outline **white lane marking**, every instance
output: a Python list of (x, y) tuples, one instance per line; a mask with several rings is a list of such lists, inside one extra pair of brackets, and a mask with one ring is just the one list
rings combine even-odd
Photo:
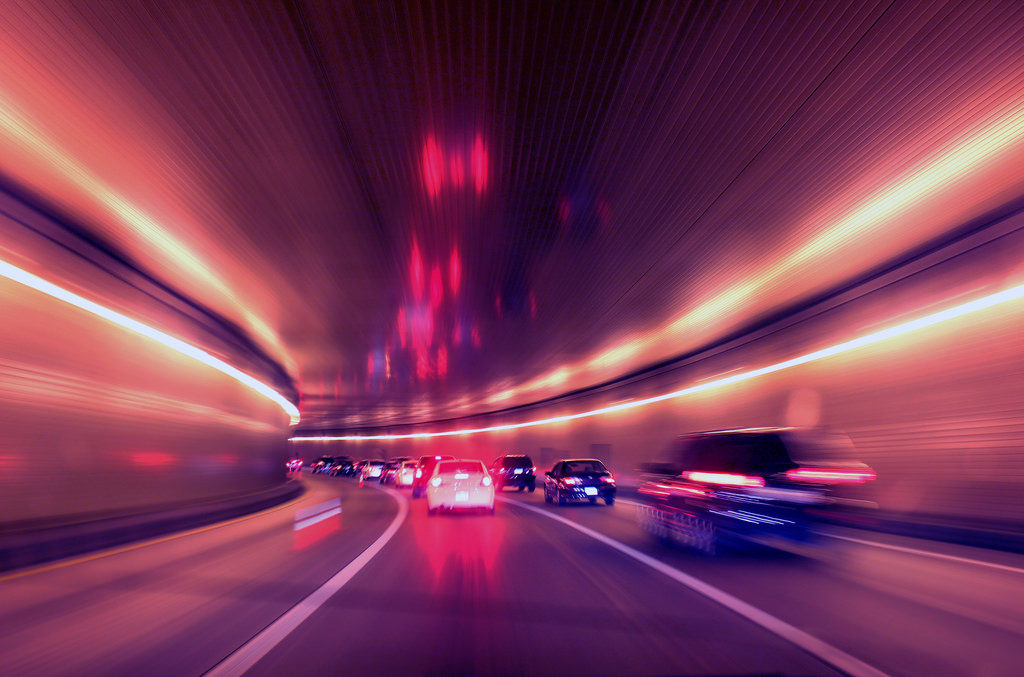
[(323, 521), (331, 517), (342, 514), (342, 509), (339, 507), (330, 509), (326, 512), (321, 513), (295, 523), (292, 530), (298, 531)]
[(408, 514), (408, 500), (402, 494), (387, 488), (380, 488), (398, 503), (399, 511), (388, 527), (375, 541), (353, 560), (320, 587), (215, 666), (205, 674), (212, 677), (240, 676), (251, 668), (296, 629), (372, 560), (397, 532)]
[(334, 508), (341, 508), (341, 501), (340, 497), (336, 497), (327, 501), (308, 508), (296, 511), (296, 522), (317, 514)]
[(826, 532), (817, 532), (824, 536), (869, 546), (933, 558), (986, 567), (1018, 574), (1024, 574), (1024, 568), (1016, 567), (956, 556), (899, 546), (839, 535)]
[(523, 508), (557, 521), (599, 541), (667, 576), (698, 593), (716, 602), (809, 653), (829, 665), (847, 674), (857, 677), (880, 677), (886, 674), (833, 646), (717, 588), (679, 570), (657, 559), (596, 531), (549, 511), (518, 501), (500, 497), (501, 501)]
[(341, 501), (340, 497), (336, 497), (327, 501), (306, 509), (301, 510), (296, 512), (293, 528), (294, 531), (298, 531), (318, 523), (342, 513)]

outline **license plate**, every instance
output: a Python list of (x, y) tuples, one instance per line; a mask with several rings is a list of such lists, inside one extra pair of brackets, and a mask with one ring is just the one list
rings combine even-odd
[(469, 497), (469, 491), (462, 491), (460, 492), (456, 492), (455, 496), (455, 500), (462, 502), (468, 501)]
[(516, 468), (518, 469), (514, 469), (513, 474), (517, 474), (517, 475), (522, 473), (522, 469), (520, 468)]
[(586, 495), (591, 496), (595, 496), (599, 493), (596, 487), (585, 487), (584, 490)]

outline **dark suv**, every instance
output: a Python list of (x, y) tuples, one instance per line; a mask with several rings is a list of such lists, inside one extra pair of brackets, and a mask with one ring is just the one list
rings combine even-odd
[(349, 456), (338, 456), (333, 459), (326, 470), (327, 474), (334, 476), (350, 476), (354, 474), (354, 462)]
[(530, 457), (525, 455), (506, 455), (496, 458), (489, 469), (496, 490), (500, 490), (506, 487), (513, 487), (521, 491), (527, 489), (532, 493), (535, 489), (535, 474), (536, 470)]
[(658, 536), (713, 554), (721, 544), (757, 543), (780, 546), (787, 542), (808, 540), (811, 513), (833, 502), (832, 495), (840, 485), (859, 485), (876, 478), (872, 468), (850, 459), (855, 451), (847, 438), (840, 436), (813, 435), (789, 429), (749, 429), (698, 433), (677, 438), (663, 462), (648, 464), (638, 492), (643, 505), (636, 510), (640, 526)]
[(609, 506), (615, 502), (616, 487), (614, 478), (601, 461), (594, 459), (573, 459), (556, 462), (552, 470), (545, 474), (545, 501), (549, 503), (557, 501), (560, 506), (570, 501), (587, 500), (594, 504), (600, 497)]

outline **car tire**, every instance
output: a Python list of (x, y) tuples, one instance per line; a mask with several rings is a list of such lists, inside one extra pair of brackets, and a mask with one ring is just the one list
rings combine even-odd
[(553, 502), (549, 491), (545, 487), (544, 494), (545, 503), (551, 504)]
[(493, 504), (489, 509), (489, 514), (493, 516), (495, 513), (495, 507)]
[(529, 492), (532, 493), (535, 491), (535, 486), (534, 484), (530, 484), (528, 487)]
[(520, 485), (517, 489), (518, 492), (523, 492), (526, 486)]
[(427, 511), (429, 516), (436, 516), (438, 512), (438, 508), (434, 507), (428, 507), (428, 511)]
[(608, 497), (604, 499), (606, 505), (608, 506), (612, 506), (615, 502), (615, 498), (613, 497)]
[(589, 503), (592, 504), (596, 504), (597, 502), (597, 497), (590, 497), (589, 499)]
[(717, 554), (718, 546), (718, 536), (716, 527), (711, 521), (699, 517), (695, 522), (693, 533), (693, 547), (705, 555), (712, 557)]
[(558, 505), (563, 506), (567, 504), (567, 499), (565, 495), (559, 490), (557, 494), (557, 499)]

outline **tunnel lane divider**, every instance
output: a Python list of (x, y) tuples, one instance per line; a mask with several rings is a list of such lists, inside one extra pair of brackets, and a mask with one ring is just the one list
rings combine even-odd
[[(816, 534), (825, 537), (849, 542), (918, 556), (939, 559), (964, 564), (985, 567), (1016, 574), (1024, 574), (1024, 568), (1001, 564), (977, 559), (945, 554), (921, 549), (913, 548), (846, 536), (819, 529)], [(644, 504), (628, 499), (616, 499), (617, 503), (639, 507)]]
[(321, 503), (310, 508), (301, 510), (296, 513), (292, 530), (297, 531), (301, 530), (335, 516), (340, 515), (343, 513), (340, 496), (328, 501)]
[(258, 512), (184, 531), (141, 541), (55, 562), (16, 571), (0, 576), (0, 583), (41, 573), (116, 555), (229, 526), (264, 516), (271, 513), (287, 509), (303, 501), (308, 500), (308, 496), (301, 494), (295, 498), (285, 503), (262, 510)]
[(1024, 568), (1017, 567), (980, 560), (901, 546), (845, 536), (824, 531), (817, 531), (819, 535), (831, 538), (868, 546), (924, 557), (939, 559), (959, 563), (985, 567), (1016, 574), (1024, 574)]
[(398, 505), (398, 513), (383, 533), (354, 559), (313, 592), (294, 606), (204, 674), (210, 677), (232, 677), (243, 674), (254, 666), (341, 589), (379, 553), (397, 532), (404, 522), (409, 512), (409, 500), (399, 492), (385, 487), (374, 487), (390, 495)]
[(697, 593), (721, 605), (810, 654), (833, 668), (855, 677), (885, 677), (885, 673), (831, 645), (733, 596), (728, 593), (638, 550), (594, 530), (548, 510), (504, 497), (495, 497), (500, 501), (535, 513), (556, 521), (598, 541), (665, 575)]

